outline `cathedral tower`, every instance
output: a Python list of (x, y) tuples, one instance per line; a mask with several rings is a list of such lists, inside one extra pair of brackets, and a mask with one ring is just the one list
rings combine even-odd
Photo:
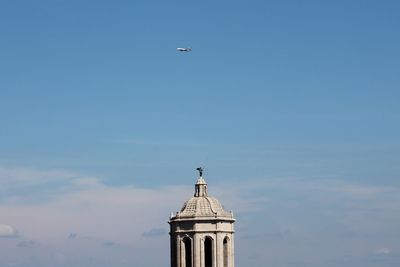
[(202, 176), (202, 169), (198, 168), (200, 175), (195, 185), (195, 191), (194, 196), (185, 202), (180, 212), (171, 215), (169, 222), (170, 226), (171, 262), (171, 267), (234, 267), (234, 220), (232, 212), (225, 211), (218, 200), (208, 195), (206, 182)]

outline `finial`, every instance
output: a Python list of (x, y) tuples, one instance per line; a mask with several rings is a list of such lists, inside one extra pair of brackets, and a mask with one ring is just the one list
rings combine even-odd
[(202, 167), (199, 167), (195, 169), (199, 172), (199, 176), (202, 177), (203, 172), (203, 168)]
[(195, 192), (194, 196), (196, 197), (200, 197), (207, 196), (207, 184), (203, 178), (202, 176), (203, 174), (203, 168), (201, 167), (196, 168), (196, 169), (199, 173), (199, 177), (195, 185)]

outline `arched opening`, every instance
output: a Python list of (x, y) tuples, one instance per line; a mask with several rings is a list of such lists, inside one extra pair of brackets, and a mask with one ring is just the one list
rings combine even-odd
[(170, 241), (170, 250), (171, 260), (170, 258), (171, 262), (171, 266), (176, 266), (177, 253), (176, 249), (177, 245), (177, 238), (173, 236), (171, 236)]
[(227, 237), (225, 237), (223, 241), (223, 265), (224, 267), (228, 267), (229, 265), (228, 266), (229, 256), (229, 238)]
[(192, 243), (190, 238), (186, 237), (183, 241), (184, 245), (185, 259), (185, 267), (192, 267)]
[(213, 267), (213, 242), (212, 238), (208, 237), (206, 237), (204, 243), (204, 259), (205, 267)]

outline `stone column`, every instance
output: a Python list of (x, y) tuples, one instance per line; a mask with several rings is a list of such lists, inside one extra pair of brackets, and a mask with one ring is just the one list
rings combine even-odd
[(193, 239), (193, 267), (200, 267), (200, 238), (198, 234), (194, 234)]
[(215, 267), (223, 267), (221, 263), (223, 262), (222, 261), (221, 255), (222, 257), (221, 248), (221, 243), (222, 245), (220, 238), (221, 240), (221, 233), (219, 232), (216, 233), (215, 244), (216, 262)]
[(181, 262), (181, 241), (179, 236), (177, 234), (176, 239), (176, 267), (182, 267)]
[(205, 254), (204, 247), (204, 236), (201, 236), (200, 241), (200, 255), (199, 253), (200, 261), (200, 267), (204, 267), (205, 266), (204, 257), (204, 252)]
[(234, 267), (234, 235), (232, 234), (229, 235), (230, 239), (230, 243), (229, 248), (230, 258), (229, 267)]
[(185, 251), (185, 246), (183, 242), (183, 238), (181, 236), (180, 238), (180, 243), (179, 241), (180, 247), (180, 256), (179, 263), (180, 261), (179, 267), (186, 267), (185, 256), (186, 258)]

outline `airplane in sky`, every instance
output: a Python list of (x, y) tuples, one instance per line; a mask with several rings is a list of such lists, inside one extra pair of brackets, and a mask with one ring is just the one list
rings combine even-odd
[(189, 47), (185, 48), (177, 48), (177, 51), (182, 52), (190, 52), (192, 49)]

